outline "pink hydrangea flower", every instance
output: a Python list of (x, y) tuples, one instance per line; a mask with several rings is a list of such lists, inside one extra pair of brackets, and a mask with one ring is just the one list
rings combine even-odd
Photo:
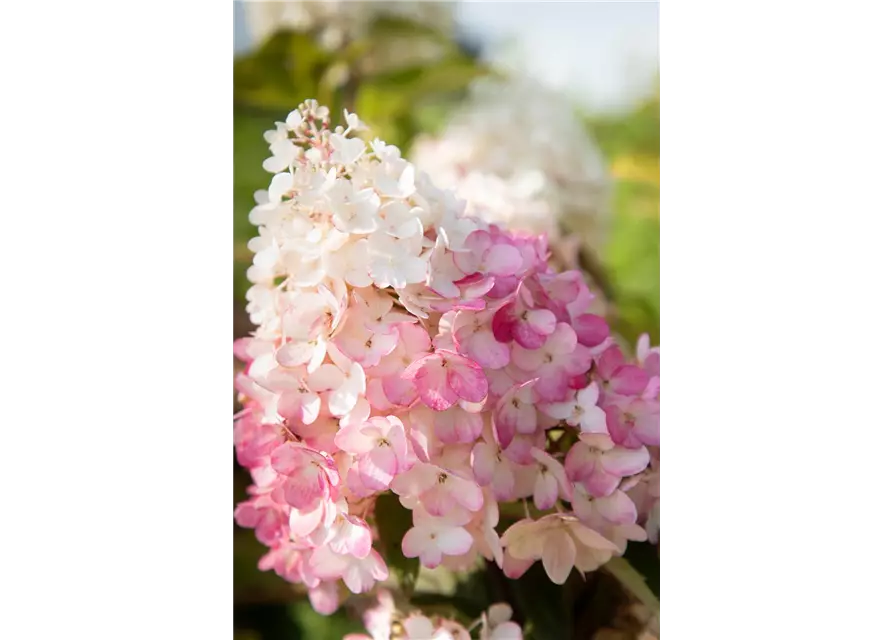
[[(264, 165), (276, 173), (248, 218), (260, 228), (248, 247), (256, 254), (249, 273), (248, 313), (257, 330), (234, 344), (234, 355), (247, 364), (233, 381), (243, 408), (233, 419), (237, 461), (249, 470), (253, 484), (233, 515), (270, 549), (258, 565), (306, 588), (315, 610), (328, 615), (340, 605), (342, 591), (367, 592), (387, 577), (374, 517), (378, 495), (391, 490), (412, 513), (414, 526), (402, 537), (403, 552), (427, 565), (465, 571), (484, 557), (515, 578), (541, 559), (551, 580), (564, 582), (572, 568), (591, 572), (631, 541), (659, 535), (659, 349), (642, 337), (632, 360), (611, 339), (606, 319), (593, 312), (597, 300), (579, 271), (555, 272), (547, 239), (494, 226), (464, 212), (464, 203), (413, 167), (395, 147), (350, 136), (363, 126), (354, 114), (345, 113), (347, 127), (329, 128), (328, 110), (308, 100), (266, 135), (273, 157)], [(455, 621), (411, 613), (399, 616), (385, 597), (366, 623), (374, 640), (390, 637), (394, 619), (405, 621), (403, 637), (472, 640), (468, 629)], [(508, 609), (495, 607), (480, 619), (480, 636), (489, 640), (521, 637)], [(546, 515), (512, 524), (500, 540), (496, 526), (529, 500)]]

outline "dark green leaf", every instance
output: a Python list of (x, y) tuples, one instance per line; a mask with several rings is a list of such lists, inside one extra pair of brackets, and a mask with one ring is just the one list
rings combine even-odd
[(572, 618), (570, 608), (564, 597), (562, 586), (554, 584), (548, 577), (540, 562), (536, 562), (521, 578), (509, 582), (514, 600), (518, 605), (516, 616), (524, 618), (525, 628), (529, 628), (529, 633), (524, 636), (533, 640), (555, 640), (559, 638), (570, 638), (572, 631)]
[(648, 542), (629, 542), (624, 557), (634, 569), (636, 569), (643, 577), (652, 592), (659, 598), (660, 560), (658, 555), (656, 546)]
[(406, 532), (413, 526), (412, 519), (412, 512), (401, 505), (397, 496), (391, 492), (380, 495), (376, 502), (375, 511), (375, 522), (377, 526), (384, 558), (390, 570), (394, 572), (401, 587), (407, 594), (411, 594), (415, 586), (420, 567), (419, 558), (406, 558), (402, 551), (402, 540)]
[(659, 615), (659, 599), (651, 590), (644, 577), (623, 557), (614, 557), (601, 568), (613, 576), (634, 596), (654, 614)]

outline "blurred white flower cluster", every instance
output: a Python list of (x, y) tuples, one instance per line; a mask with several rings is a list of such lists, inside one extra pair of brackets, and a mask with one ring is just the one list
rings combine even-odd
[(284, 28), (318, 33), (321, 46), (331, 50), (339, 48), (349, 41), (363, 36), (369, 27), (377, 18), (386, 17), (402, 18), (449, 34), (453, 29), (453, 2), (405, 2), (324, 0), (306, 1), (279, 2), (244, 2), (245, 19), (255, 44), (262, 42), (278, 30)]
[(488, 221), (505, 223), (509, 228), (547, 234), (553, 242), (560, 240), (559, 221), (571, 215), (583, 219), (597, 230), (596, 237), (604, 242), (608, 224), (608, 173), (600, 151), (566, 98), (530, 80), (495, 81), (487, 79), (473, 84), (468, 101), (455, 113), (440, 137), (423, 137), (418, 140), (411, 154), (412, 161), (438, 184), (455, 186), (458, 195), (469, 202), (469, 212)]

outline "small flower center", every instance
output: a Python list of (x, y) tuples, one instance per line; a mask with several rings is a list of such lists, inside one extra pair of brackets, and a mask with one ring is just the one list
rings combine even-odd
[(438, 476), (437, 480), (439, 484), (443, 484), (447, 481), (448, 477), (446, 473), (441, 472)]

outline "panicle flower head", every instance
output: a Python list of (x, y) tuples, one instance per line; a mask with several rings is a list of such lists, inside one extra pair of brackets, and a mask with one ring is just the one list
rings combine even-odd
[[(364, 593), (389, 577), (388, 569), (377, 549), (376, 498), (391, 491), (412, 515), (413, 525), (402, 539), (402, 552), (427, 567), (467, 568), (482, 557), (496, 563), (514, 577), (541, 559), (553, 581), (564, 582), (572, 566), (589, 572), (623, 550), (628, 539), (641, 540), (658, 527), (659, 351), (641, 340), (635, 360), (627, 360), (612, 339), (603, 318), (588, 312), (595, 297), (579, 273), (553, 271), (545, 238), (491, 224), (466, 213), (461, 200), (434, 185), (392, 146), (352, 136), (363, 125), (354, 114), (345, 114), (348, 127), (331, 127), (328, 110), (309, 99), (267, 134), (273, 161), (265, 164), (275, 174), (250, 215), (260, 234), (249, 245), (255, 253), (248, 307), (257, 330), (235, 343), (234, 352), (246, 365), (234, 381), (244, 408), (234, 423), (234, 439), (238, 461), (250, 470), (254, 482), (234, 516), (271, 549), (259, 565), (308, 588), (314, 608), (328, 614), (336, 608), (343, 592)], [(518, 517), (506, 504), (527, 508), (529, 499), (543, 515), (539, 520), (525, 519), (499, 537), (495, 530), (502, 517)], [(449, 628), (410, 620), (406, 632), (454, 633)], [(508, 622), (497, 614), (483, 628), (491, 637)]]

